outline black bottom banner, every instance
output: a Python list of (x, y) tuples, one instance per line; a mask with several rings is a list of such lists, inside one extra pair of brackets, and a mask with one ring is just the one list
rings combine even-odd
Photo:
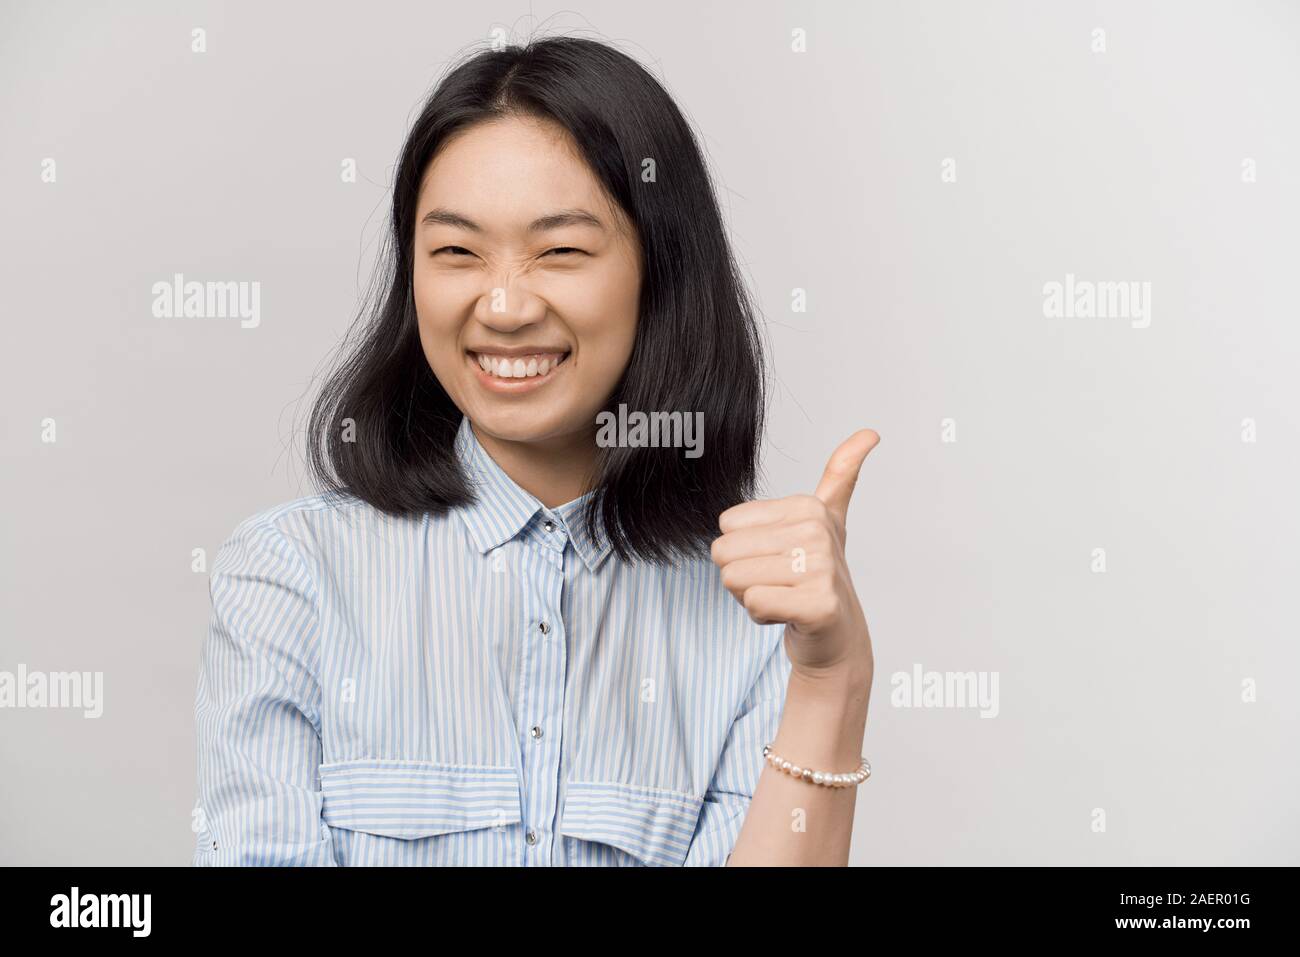
[(445, 934), (478, 933), (485, 945), (537, 933), (551, 946), (562, 946), (563, 935), (576, 931), (601, 950), (639, 949), (661, 934), (663, 946), (757, 935), (818, 943), (829, 939), (870, 947), (873, 941), (911, 939), (925, 946), (951, 939), (973, 944), (1006, 941), (1080, 942), (1100, 937), (1179, 947), (1200, 942), (1228, 945), (1287, 934), (1294, 868), (1061, 868), (899, 868), (691, 870), (670, 874), (658, 869), (624, 869), (595, 876), (591, 870), (405, 869), (295, 869), (9, 868), (1, 910), (7, 940), (76, 935), (80, 944), (165, 942), (316, 945), (343, 943), (355, 938), (378, 944), (388, 932), (429, 932), (428, 947), (450, 943)]

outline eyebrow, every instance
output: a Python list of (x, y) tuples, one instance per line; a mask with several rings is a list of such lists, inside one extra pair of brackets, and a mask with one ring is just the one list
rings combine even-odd
[[(542, 216), (534, 220), (526, 229), (530, 232), (542, 232), (568, 226), (588, 226), (603, 230), (605, 226), (596, 216), (582, 209), (565, 209)], [(438, 224), (460, 228), (475, 232), (484, 232), (483, 228), (467, 217), (450, 209), (439, 207), (428, 211), (419, 223), (423, 227)]]

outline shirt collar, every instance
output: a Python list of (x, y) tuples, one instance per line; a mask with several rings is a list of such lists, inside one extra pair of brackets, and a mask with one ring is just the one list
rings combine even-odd
[(459, 510), (472, 540), (481, 554), (516, 537), (539, 512), (562, 523), (575, 549), (589, 570), (596, 572), (610, 552), (610, 545), (601, 532), (589, 530), (583, 520), (582, 512), (592, 492), (552, 509), (546, 508), (538, 499), (515, 483), (483, 448), (474, 433), (468, 418), (463, 416), (455, 438), (454, 448), (467, 479), (474, 488), (475, 501)]

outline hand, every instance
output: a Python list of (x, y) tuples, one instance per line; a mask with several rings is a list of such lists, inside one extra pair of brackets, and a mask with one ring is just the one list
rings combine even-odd
[(851, 436), (834, 451), (814, 494), (746, 502), (724, 511), (718, 519), (722, 535), (712, 543), (711, 556), (720, 569), (723, 584), (759, 624), (785, 623), (785, 647), (795, 672), (806, 678), (822, 679), (830, 675), (847, 675), (870, 684), (872, 665), (870, 638), (845, 558), (846, 520), (849, 503), (864, 459), (881, 439), (876, 432), (864, 428)]

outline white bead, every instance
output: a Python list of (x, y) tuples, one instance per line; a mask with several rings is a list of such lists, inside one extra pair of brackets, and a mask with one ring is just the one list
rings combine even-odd
[(863, 757), (857, 770), (850, 772), (823, 772), (801, 767), (781, 757), (774, 752), (770, 743), (763, 746), (763, 757), (778, 771), (789, 774), (793, 777), (817, 785), (836, 788), (857, 786), (870, 778), (872, 772), (869, 761)]

